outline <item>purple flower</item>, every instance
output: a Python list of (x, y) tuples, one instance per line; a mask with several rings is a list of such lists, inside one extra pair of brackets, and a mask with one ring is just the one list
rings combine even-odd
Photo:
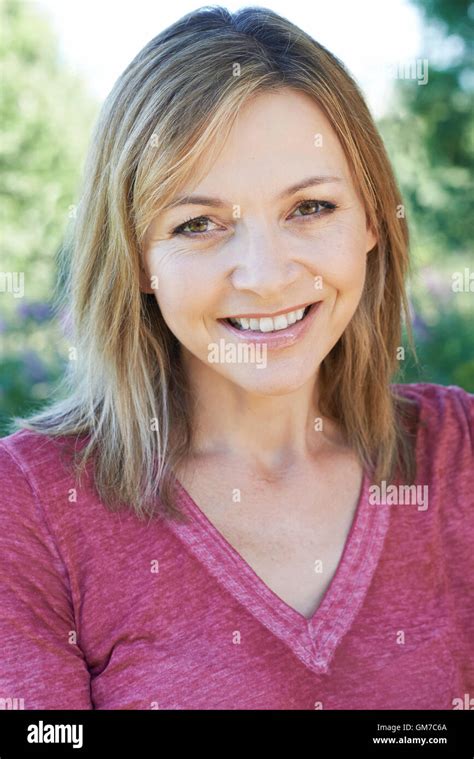
[(421, 315), (416, 309), (413, 302), (409, 296), (408, 301), (410, 318), (414, 334), (416, 339), (423, 341), (428, 339), (430, 335), (430, 331), (428, 326), (424, 320)]
[(49, 321), (53, 315), (53, 311), (49, 303), (39, 302), (22, 302), (17, 305), (17, 314), (23, 319), (31, 319), (38, 323)]
[(34, 350), (25, 350), (22, 355), (24, 368), (27, 379), (33, 384), (46, 381), (48, 378), (48, 374), (43, 364)]
[(426, 323), (423, 319), (420, 314), (415, 311), (413, 313), (412, 322), (413, 330), (416, 337), (421, 341), (427, 340), (430, 335), (430, 331)]
[(446, 304), (451, 300), (452, 296), (451, 280), (447, 280), (443, 274), (429, 266), (425, 266), (421, 271), (421, 277), (424, 284), (431, 297), (440, 304)]

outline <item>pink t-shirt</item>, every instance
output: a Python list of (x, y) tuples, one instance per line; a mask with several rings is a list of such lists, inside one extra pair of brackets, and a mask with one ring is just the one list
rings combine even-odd
[(357, 509), (337, 570), (313, 616), (308, 620), (273, 593), (181, 488), (179, 501), (191, 518), (187, 524), (158, 520), (143, 524), (130, 512), (110, 514), (87, 483), (72, 496), (75, 485), (64, 464), (61, 443), (23, 430), (0, 441), (1, 504), (0, 509), (0, 706), (30, 709), (441, 709), (466, 708), (474, 694), (474, 545), (473, 440), (474, 396), (459, 388), (422, 383), (395, 387), (418, 401), (421, 417), (417, 435), (418, 489), (410, 495), (381, 493), (378, 504), (366, 473)]

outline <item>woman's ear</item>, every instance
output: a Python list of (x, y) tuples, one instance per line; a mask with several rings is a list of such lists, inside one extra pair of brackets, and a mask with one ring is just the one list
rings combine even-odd
[(140, 260), (139, 269), (139, 284), (141, 292), (152, 294), (155, 288), (152, 287), (152, 280), (153, 278), (149, 276), (141, 261)]
[(153, 234), (154, 224), (152, 223), (147, 229), (145, 234), (139, 246), (139, 282), (141, 291), (148, 294), (154, 294), (158, 287), (158, 279), (157, 275), (150, 275), (147, 263), (147, 255), (150, 251), (150, 247), (153, 241)]
[(366, 249), (366, 253), (371, 252), (376, 245), (378, 240), (376, 233), (373, 229), (369, 222), (367, 220), (366, 230), (367, 228)]

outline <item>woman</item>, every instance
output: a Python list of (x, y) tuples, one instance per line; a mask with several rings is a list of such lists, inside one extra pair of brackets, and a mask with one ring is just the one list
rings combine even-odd
[(389, 384), (399, 366), (402, 316), (408, 321), (405, 282), (408, 266), (408, 234), (399, 193), (383, 144), (358, 88), (340, 62), (301, 30), (268, 9), (246, 8), (235, 14), (216, 7), (190, 13), (152, 40), (122, 74), (104, 104), (91, 145), (71, 251), (64, 301), (72, 308), (71, 369), (64, 398), (2, 440), (2, 668), (0, 697), (23, 699), (24, 709), (451, 709), (473, 691), (472, 498), (469, 483), (474, 397), (459, 387)]

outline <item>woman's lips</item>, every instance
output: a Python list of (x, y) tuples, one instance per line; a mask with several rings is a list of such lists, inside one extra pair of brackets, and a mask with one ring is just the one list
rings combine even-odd
[(254, 318), (259, 319), (267, 317), (273, 318), (279, 315), (286, 315), (286, 314), (301, 310), (305, 310), (309, 306), (314, 304), (307, 302), (305, 303), (294, 306), (291, 308), (282, 309), (278, 311), (271, 314), (237, 314), (227, 318)]
[(283, 329), (270, 332), (264, 332), (252, 330), (241, 330), (222, 318), (217, 321), (230, 332), (241, 340), (248, 343), (262, 343), (273, 349), (286, 347), (291, 345), (304, 336), (311, 326), (322, 302), (323, 301), (319, 301), (311, 305), (306, 315), (299, 321)]

